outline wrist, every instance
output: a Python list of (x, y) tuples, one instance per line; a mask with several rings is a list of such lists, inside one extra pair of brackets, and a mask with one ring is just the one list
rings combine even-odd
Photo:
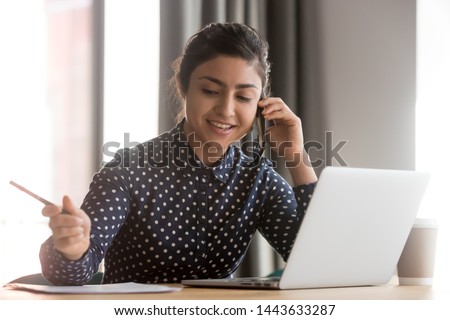
[(294, 185), (297, 185), (313, 183), (317, 181), (317, 176), (314, 169), (310, 163), (309, 156), (306, 151), (302, 151), (304, 152), (299, 152), (292, 156), (291, 161), (285, 161), (286, 168), (289, 170)]

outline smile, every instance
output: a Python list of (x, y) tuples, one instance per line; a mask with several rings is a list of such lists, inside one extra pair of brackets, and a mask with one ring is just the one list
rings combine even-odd
[(209, 121), (210, 124), (218, 128), (222, 129), (227, 130), (233, 127), (232, 125), (222, 123), (215, 121)]

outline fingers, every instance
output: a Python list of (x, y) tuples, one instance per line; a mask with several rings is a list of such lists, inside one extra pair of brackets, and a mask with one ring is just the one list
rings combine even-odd
[(63, 207), (58, 206), (54, 205), (46, 205), (42, 210), (42, 215), (46, 217), (50, 217), (50, 218), (62, 213), (77, 214), (77, 209), (73, 204), (71, 200), (68, 196), (64, 196), (63, 199)]
[(90, 233), (91, 223), (90, 219), (82, 209), (75, 207), (72, 201), (68, 196), (63, 196), (63, 206), (61, 207), (54, 205), (46, 205), (42, 210), (42, 215), (49, 218), (49, 226), (52, 232), (53, 243), (56, 249), (68, 259), (73, 260), (79, 260), (88, 249), (90, 244)]
[(52, 231), (52, 237), (55, 248), (67, 258), (73, 260), (79, 259), (89, 247), (89, 238), (91, 223), (89, 218), (83, 210), (75, 207), (72, 201), (68, 196), (63, 196), (63, 206), (65, 214), (61, 214), (61, 208), (54, 205), (47, 205), (42, 211), (43, 215), (50, 218), (49, 221), (49, 226)]
[(302, 124), (300, 119), (284, 102), (281, 98), (275, 97), (272, 97), (261, 100), (258, 106), (265, 109), (261, 112), (265, 119), (273, 123), (274, 124), (267, 128), (268, 138), (267, 138), (272, 149), (280, 156), (285, 158), (288, 157), (303, 150), (303, 141)]
[(64, 215), (60, 214), (50, 219), (49, 223), (49, 227), (53, 230), (54, 234), (56, 232), (60, 233), (62, 229), (63, 236), (65, 234), (74, 234), (69, 232), (68, 233), (68, 229), (74, 228), (75, 229), (79, 228), (84, 229), (82, 228), (83, 224), (83, 220), (79, 217), (74, 216), (70, 215)]
[(82, 240), (84, 235), (83, 229), (80, 225), (79, 227), (59, 227), (55, 229), (53, 229), (53, 234), (52, 232), (54, 242), (56, 243), (58, 242), (60, 247), (62, 247), (66, 244), (61, 243), (61, 241), (75, 243)]
[(261, 112), (266, 120), (272, 121), (276, 124), (282, 122), (288, 125), (298, 125), (300, 120), (284, 102), (281, 98), (275, 97), (269, 97), (271, 98), (266, 98), (260, 101), (258, 104), (258, 106), (265, 109)]
[(271, 97), (269, 98), (265, 98), (261, 100), (258, 102), (258, 106), (263, 108), (264, 110), (262, 111), (263, 115), (268, 115), (274, 111), (278, 111), (282, 109), (284, 103), (281, 98), (275, 98)]
[(63, 196), (63, 203), (64, 213), (68, 214), (61, 214), (61, 208), (54, 206), (48, 206), (44, 207), (43, 212), (44, 216), (51, 217), (49, 224), (50, 228), (54, 231), (59, 229), (60, 232), (65, 235), (66, 234), (70, 235), (71, 233), (66, 229), (71, 228), (77, 228), (82, 226), (86, 223), (85, 219), (89, 220), (84, 211), (74, 206), (73, 201), (67, 196)]
[(46, 217), (50, 217), (50, 218), (55, 216), (61, 213), (62, 212), (62, 208), (58, 206), (54, 205), (46, 205), (42, 210), (42, 215)]
[[(86, 249), (82, 246), (85, 242), (85, 238), (82, 233), (78, 233), (71, 236), (61, 237), (56, 236), (58, 235), (53, 234), (53, 242), (56, 249), (68, 258), (72, 260), (76, 260), (83, 255)], [(82, 247), (84, 249), (78, 249)]]
[(79, 216), (81, 215), (80, 210), (76, 207), (74, 205), (71, 199), (66, 195), (63, 198), (63, 205), (64, 211), (72, 215)]

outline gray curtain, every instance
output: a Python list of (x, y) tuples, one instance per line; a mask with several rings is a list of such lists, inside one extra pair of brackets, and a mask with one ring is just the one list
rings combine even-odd
[[(301, 89), (305, 85), (301, 76), (303, 67), (301, 54), (302, 50), (301, 46), (304, 36), (303, 31), (302, 15), (309, 10), (304, 8), (303, 2), (295, 0), (163, 0), (160, 6), (161, 14), (160, 89), (159, 132), (166, 131), (173, 127), (175, 116), (178, 112), (178, 106), (168, 86), (168, 81), (172, 76), (171, 62), (180, 54), (186, 39), (201, 27), (211, 22), (240, 22), (245, 23), (259, 30), (269, 43), (272, 66), (271, 82), (272, 86), (272, 96), (281, 97), (299, 116), (303, 117), (305, 112), (302, 108), (306, 98)], [(237, 273), (241, 275), (263, 275), (282, 267), (283, 263), (259, 234), (252, 243), (242, 265)], [(282, 170), (278, 171), (289, 180), (289, 176)], [(308, 7), (314, 6), (310, 3)]]

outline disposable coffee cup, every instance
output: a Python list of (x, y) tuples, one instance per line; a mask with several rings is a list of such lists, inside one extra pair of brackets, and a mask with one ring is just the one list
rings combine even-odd
[(413, 225), (397, 266), (397, 273), (400, 286), (401, 285), (432, 285), (434, 274), (435, 256), (438, 225), (434, 219), (419, 219), (418, 217)]

